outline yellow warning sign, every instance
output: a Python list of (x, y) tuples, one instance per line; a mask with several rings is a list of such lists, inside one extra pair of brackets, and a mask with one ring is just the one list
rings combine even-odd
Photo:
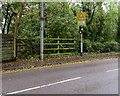
[(80, 12), (82, 13), (77, 13), (77, 24), (80, 26), (85, 26), (86, 24), (86, 12)]

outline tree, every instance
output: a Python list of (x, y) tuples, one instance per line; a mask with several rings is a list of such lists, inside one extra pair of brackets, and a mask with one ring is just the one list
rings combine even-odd
[[(20, 24), (20, 20), (23, 14), (24, 4), (25, 3), (21, 2), (19, 3), (13, 3), (9, 4), (10, 8), (11, 11), (14, 17), (15, 21), (14, 34), (14, 57), (18, 56), (17, 55), (17, 50), (16, 52), (17, 48), (17, 44), (16, 46), (17, 40), (18, 29)], [(16, 9), (18, 10), (15, 10)]]
[(114, 2), (110, 2), (108, 6), (108, 11), (106, 13), (104, 24), (104, 29), (102, 31), (104, 34), (105, 41), (109, 41), (113, 40), (114, 41), (115, 40), (116, 42), (117, 38), (118, 24), (118, 9), (117, 2), (112, 3)]
[(1, 14), (2, 12), (3, 14), (1, 15), (3, 15), (2, 19), (4, 22), (2, 30), (2, 34), (8, 34), (10, 27), (10, 26), (12, 19), (13, 15), (10, 11), (10, 5), (7, 3), (6, 3), (2, 4)]
[(56, 37), (61, 36), (59, 37), (64, 37), (68, 36), (66, 37), (71, 37), (75, 36), (77, 28), (76, 30), (76, 18), (75, 20), (76, 16), (75, 18), (74, 15), (70, 9), (70, 6), (68, 2), (64, 2), (58, 3), (60, 2), (56, 2), (54, 3), (46, 3), (46, 7), (47, 7), (45, 11), (45, 15), (46, 27), (46, 31), (47, 37)]

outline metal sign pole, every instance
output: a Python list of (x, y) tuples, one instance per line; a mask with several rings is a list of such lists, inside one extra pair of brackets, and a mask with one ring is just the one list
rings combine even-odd
[(41, 5), (41, 25), (40, 38), (40, 59), (43, 60), (44, 58), (44, 2), (42, 0)]
[(80, 54), (82, 57), (83, 53), (83, 32), (82, 34), (83, 30), (83, 26), (87, 25), (86, 24), (86, 12), (80, 12), (82, 13), (77, 13), (77, 23), (79, 27), (80, 37), (81, 35), (80, 40)]
[(81, 37), (81, 50), (80, 54), (82, 57), (83, 53), (83, 35), (82, 31), (80, 31)]

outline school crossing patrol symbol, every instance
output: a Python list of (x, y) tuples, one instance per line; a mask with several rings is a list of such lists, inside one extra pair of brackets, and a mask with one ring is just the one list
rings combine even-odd
[(77, 25), (80, 26), (86, 26), (86, 12), (80, 12), (82, 13), (77, 13)]

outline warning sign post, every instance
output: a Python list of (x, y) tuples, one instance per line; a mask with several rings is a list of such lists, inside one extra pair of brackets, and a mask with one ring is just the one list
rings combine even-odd
[(81, 57), (83, 53), (83, 30), (82, 26), (86, 26), (86, 12), (80, 12), (82, 13), (77, 13), (77, 25), (79, 26), (80, 30), (79, 29), (81, 37), (81, 38), (80, 42), (81, 40), (80, 45), (81, 48), (80, 53)]
[(77, 13), (77, 25), (80, 26), (86, 26), (86, 12), (80, 12), (82, 13)]

